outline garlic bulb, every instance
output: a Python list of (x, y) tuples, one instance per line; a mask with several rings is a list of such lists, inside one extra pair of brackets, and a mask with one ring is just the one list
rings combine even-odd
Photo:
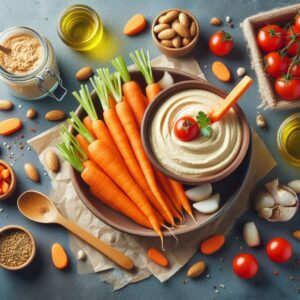
[(280, 185), (277, 179), (270, 182), (265, 185), (265, 189), (259, 192), (256, 197), (254, 202), (254, 206), (258, 213), (260, 217), (265, 219), (271, 222), (280, 221), (287, 221), (291, 219), (295, 214), (298, 208), (299, 204), (297, 194), (293, 190), (288, 187), (283, 185)]

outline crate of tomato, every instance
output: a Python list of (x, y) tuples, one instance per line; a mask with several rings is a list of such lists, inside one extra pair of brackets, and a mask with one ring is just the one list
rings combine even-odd
[(258, 79), (259, 88), (262, 99), (262, 103), (261, 107), (268, 109), (291, 109), (300, 107), (300, 13), (300, 4), (290, 6), (276, 9), (249, 17), (243, 21), (243, 31), (249, 47), (250, 51), (252, 67), (255, 69)]

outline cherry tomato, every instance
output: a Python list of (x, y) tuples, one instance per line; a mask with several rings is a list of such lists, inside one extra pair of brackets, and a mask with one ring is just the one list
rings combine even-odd
[(278, 95), (283, 98), (283, 99), (292, 101), (296, 99), (300, 96), (300, 81), (299, 79), (295, 79), (291, 76), (284, 75), (276, 79), (275, 86), (275, 90)]
[(233, 260), (232, 265), (233, 269), (237, 276), (238, 276), (244, 279), (249, 279), (253, 277), (257, 274), (259, 268), (258, 263), (256, 259), (252, 254), (246, 253), (243, 253), (236, 255)]
[(286, 239), (278, 237), (273, 239), (269, 241), (266, 248), (267, 254), (270, 260), (277, 263), (282, 263), (287, 261), (291, 258), (293, 249), (291, 245)]
[(300, 14), (298, 13), (295, 18), (294, 26), (295, 25), (299, 30), (300, 28)]
[(257, 42), (261, 49), (268, 52), (272, 51), (276, 51), (280, 49), (282, 47), (284, 39), (284, 31), (280, 26), (276, 25), (267, 25), (260, 29), (257, 35)]
[(218, 56), (224, 56), (228, 55), (231, 51), (233, 47), (234, 44), (233, 39), (231, 35), (223, 31), (218, 31), (211, 36), (209, 40), (209, 47), (212, 53)]
[(299, 62), (295, 62), (291, 67), (290, 70), (290, 74), (294, 76), (295, 77), (300, 77), (300, 61), (297, 61)]
[(265, 67), (266, 73), (275, 78), (276, 78), (287, 72), (291, 59), (287, 56), (282, 55), (277, 52), (271, 52), (266, 55), (264, 59), (265, 63)]
[(287, 51), (291, 56), (295, 56), (297, 54), (300, 47), (300, 28), (299, 28), (295, 26), (291, 26), (290, 28), (286, 30), (286, 32), (284, 42), (284, 46), (287, 47)]
[(177, 120), (174, 126), (174, 132), (176, 137), (183, 141), (190, 141), (197, 138), (199, 136), (200, 130), (199, 132), (199, 127), (197, 121), (192, 117), (188, 116), (184, 116)]

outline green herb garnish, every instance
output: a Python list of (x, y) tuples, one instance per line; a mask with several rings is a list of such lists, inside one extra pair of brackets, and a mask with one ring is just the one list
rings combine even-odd
[(210, 137), (212, 134), (212, 129), (210, 125), (210, 120), (206, 113), (200, 111), (196, 117), (196, 119), (200, 127), (202, 136), (206, 137)]

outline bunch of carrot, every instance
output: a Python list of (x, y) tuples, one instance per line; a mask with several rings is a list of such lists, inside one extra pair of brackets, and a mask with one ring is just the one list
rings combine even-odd
[(154, 230), (162, 240), (162, 227), (168, 228), (165, 224), (175, 226), (176, 219), (183, 223), (183, 209), (193, 218), (192, 211), (181, 184), (167, 178), (152, 166), (146, 154), (141, 141), (140, 127), (147, 105), (160, 91), (160, 87), (154, 80), (151, 69), (149, 53), (145, 54), (143, 50), (136, 51), (130, 55), (147, 81), (146, 97), (138, 83), (131, 78), (124, 60), (121, 56), (114, 59), (112, 63), (117, 72), (111, 74), (107, 68), (97, 70), (98, 75), (91, 79), (91, 83), (97, 94), (103, 110), (103, 121), (99, 119), (88, 86), (81, 86), (79, 92), (72, 93), (88, 115), (82, 121), (72, 112), (68, 122), (77, 132), (76, 137), (72, 136), (63, 126), (62, 133), (63, 142), (58, 146), (62, 154), (81, 175), (82, 179), (88, 184), (92, 193), (102, 202), (140, 224)]
[(0, 195), (6, 194), (9, 191), (11, 183), (11, 174), (9, 169), (4, 166), (5, 165), (0, 164)]

